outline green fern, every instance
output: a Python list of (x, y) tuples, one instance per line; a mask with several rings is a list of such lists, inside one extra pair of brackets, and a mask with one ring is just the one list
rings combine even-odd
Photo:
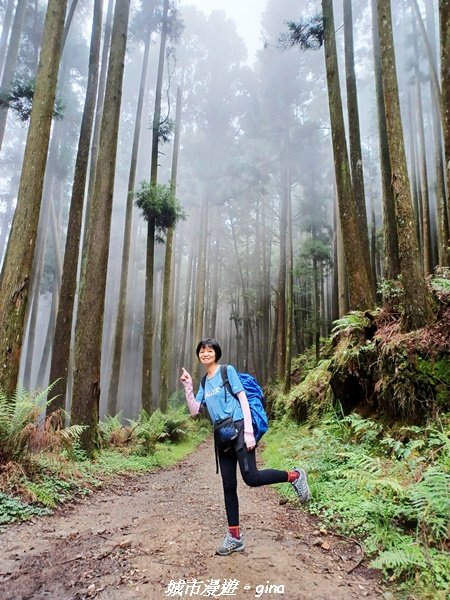
[(169, 409), (165, 416), (165, 433), (167, 434), (167, 438), (172, 442), (177, 442), (183, 439), (187, 433), (187, 426), (189, 418), (186, 412), (185, 406), (175, 409)]
[(45, 407), (53, 399), (47, 399), (50, 391), (55, 384), (55, 381), (45, 389), (38, 392), (29, 392), (19, 385), (11, 398), (9, 398), (0, 390), (0, 465), (10, 461), (20, 461), (27, 452), (29, 439), (33, 431), (33, 427)]
[(432, 466), (425, 472), (422, 480), (411, 487), (408, 496), (408, 500), (411, 512), (414, 515), (422, 529), (426, 532), (430, 542), (433, 543), (448, 540), (450, 532), (450, 473), (442, 471), (439, 466)]
[(369, 322), (368, 318), (365, 316), (363, 312), (357, 311), (352, 311), (347, 314), (333, 322), (333, 327), (331, 332), (332, 336), (337, 334), (343, 331), (348, 331), (352, 330), (363, 331)]
[(416, 544), (410, 544), (402, 547), (398, 547), (381, 552), (376, 559), (370, 565), (375, 568), (391, 570), (398, 576), (415, 571), (418, 567), (423, 569), (427, 564), (426, 558), (423, 549)]

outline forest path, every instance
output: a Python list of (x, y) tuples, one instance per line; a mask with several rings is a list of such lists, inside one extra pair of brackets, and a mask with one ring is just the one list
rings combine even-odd
[[(53, 515), (10, 527), (0, 535), (0, 600), (78, 600), (92, 598), (103, 600), (129, 599), (162, 600), (166, 598), (226, 598), (245, 599), (259, 597), (265, 600), (345, 600), (382, 598), (375, 572), (360, 564), (361, 552), (358, 545), (337, 536), (318, 533), (314, 519), (296, 508), (296, 502), (281, 504), (273, 487), (249, 488), (239, 480), (241, 515), (247, 550), (224, 558), (213, 554), (226, 529), (220, 476), (216, 475), (212, 443), (209, 439), (180, 464), (154, 473), (118, 478), (112, 485), (73, 505), (62, 508)], [(180, 580), (192, 582), (176, 589), (174, 583)]]

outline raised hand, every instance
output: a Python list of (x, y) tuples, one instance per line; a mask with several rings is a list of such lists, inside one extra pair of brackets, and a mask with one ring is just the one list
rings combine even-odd
[(182, 384), (186, 384), (192, 382), (192, 378), (188, 371), (183, 367), (182, 368), (182, 373), (180, 377), (180, 382), (181, 380)]

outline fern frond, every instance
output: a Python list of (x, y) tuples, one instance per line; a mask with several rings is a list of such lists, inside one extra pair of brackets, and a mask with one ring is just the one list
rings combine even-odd
[(59, 434), (61, 438), (69, 442), (78, 441), (82, 433), (86, 426), (80, 425), (71, 425), (71, 426), (61, 430)]
[(422, 480), (411, 488), (409, 496), (411, 504), (418, 510), (423, 511), (427, 508), (435, 507), (439, 507), (439, 513), (450, 515), (450, 473), (445, 472), (436, 467), (430, 467), (425, 473)]
[(426, 567), (426, 558), (422, 549), (418, 546), (414, 544), (410, 544), (410, 545), (389, 550), (382, 551), (379, 555), (371, 564), (374, 568), (393, 570), (398, 574), (402, 574), (412, 570), (418, 567)]
[(376, 490), (380, 490), (384, 489), (391, 492), (400, 497), (405, 496), (405, 491), (404, 486), (397, 480), (390, 478), (386, 477), (382, 477), (372, 481), (370, 484), (371, 489)]
[[(355, 451), (348, 451), (343, 453), (339, 453), (339, 456), (345, 457), (347, 466), (351, 466), (352, 470), (359, 471), (361, 475), (369, 473), (372, 475), (377, 475), (381, 473), (380, 461), (376, 458), (370, 456), (361, 452)], [(355, 477), (357, 474), (355, 471)]]

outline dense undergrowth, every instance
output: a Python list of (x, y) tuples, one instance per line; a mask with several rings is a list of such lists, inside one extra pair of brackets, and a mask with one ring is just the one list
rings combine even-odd
[(100, 423), (100, 436), (99, 447), (94, 459), (89, 461), (77, 442), (83, 428), (77, 427), (62, 428), (58, 414), (46, 419), (40, 418), (49, 389), (37, 394), (29, 394), (19, 389), (14, 398), (10, 399), (0, 393), (0, 527), (16, 521), (21, 521), (51, 513), (54, 508), (77, 497), (82, 497), (110, 482), (118, 475), (151, 471), (177, 463), (194, 449), (209, 433), (209, 429), (204, 421), (191, 420), (184, 407), (170, 408), (166, 414), (156, 411), (150, 416), (143, 410), (137, 420), (128, 422), (124, 425), (120, 416), (108, 417)]
[(436, 320), (427, 328), (407, 333), (401, 331), (401, 306), (392, 305), (375, 311), (354, 312), (335, 322), (331, 338), (323, 341), (321, 360), (316, 364), (315, 355), (308, 353), (298, 358), (293, 373), (291, 391), (285, 396), (277, 385), (268, 390), (269, 407), (276, 422), (265, 439), (265, 464), (276, 468), (285, 465), (286, 457), (308, 469), (313, 497), (308, 509), (320, 518), (324, 525), (361, 541), (372, 565), (385, 573), (387, 579), (398, 587), (399, 598), (445, 600), (450, 596), (450, 279), (437, 277), (432, 283), (436, 302)]
[[(307, 507), (323, 524), (361, 543), (374, 568), (381, 569), (402, 598), (413, 600), (444, 600), (450, 596), (450, 273), (432, 281), (436, 308), (436, 321), (428, 328), (404, 334), (401, 327), (401, 294), (397, 298), (395, 285), (390, 291), (391, 301), (383, 309), (352, 313), (335, 322), (331, 337), (323, 341), (320, 361), (316, 363), (315, 353), (306, 353), (295, 360), (291, 390), (286, 396), (276, 384), (266, 389), (272, 425), (265, 438), (263, 458), (267, 466), (285, 468), (286, 461), (304, 466), (309, 474), (313, 499)], [(78, 443), (82, 427), (62, 428), (57, 414), (46, 420), (41, 418), (48, 389), (36, 396), (19, 391), (13, 400), (0, 395), (0, 526), (46, 514), (59, 505), (77, 496), (89, 494), (118, 474), (153, 470), (179, 461), (210, 433), (210, 428), (205, 421), (190, 419), (185, 408), (171, 408), (166, 414), (141, 412), (137, 420), (124, 425), (120, 416), (108, 417), (101, 423), (99, 448), (94, 460), (88, 460)]]
[(450, 417), (439, 423), (422, 428), (414, 426), (391, 429), (371, 419), (365, 419), (355, 414), (345, 417), (332, 413), (324, 416), (313, 426), (297, 424), (286, 417), (274, 425), (266, 437), (263, 457), (266, 465), (282, 469), (288, 456), (292, 466), (300, 464), (308, 471), (312, 497), (307, 509), (319, 517), (323, 525), (361, 542), (372, 566), (383, 570), (390, 582), (398, 583), (407, 598), (426, 598), (444, 600), (450, 592), (449, 518), (450, 506)]

